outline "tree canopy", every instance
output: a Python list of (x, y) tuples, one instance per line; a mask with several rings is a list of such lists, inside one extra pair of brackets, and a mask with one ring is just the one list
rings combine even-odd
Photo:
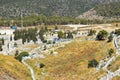
[(108, 36), (108, 32), (104, 30), (102, 30), (98, 32), (97, 37), (96, 35), (97, 40), (105, 40), (107, 37)]

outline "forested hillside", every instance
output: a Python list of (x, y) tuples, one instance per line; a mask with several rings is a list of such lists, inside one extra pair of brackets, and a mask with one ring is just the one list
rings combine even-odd
[(112, 18), (116, 17), (120, 18), (120, 2), (112, 2), (114, 3), (102, 4), (94, 8), (96, 9), (93, 10), (96, 10), (97, 14), (101, 16), (110, 17), (114, 17)]
[(115, 1), (120, 1), (120, 0), (0, 0), (0, 16), (5, 18), (12, 17), (20, 16), (21, 12), (23, 15), (36, 14), (42, 14), (48, 16), (54, 15), (61, 16), (75, 17), (87, 11), (97, 5), (103, 3), (107, 3)]
[(96, 19), (103, 20), (103, 19), (108, 20), (120, 20), (120, 2), (113, 2), (109, 3), (106, 3), (100, 4), (89, 10), (82, 14), (83, 15), (78, 16), (78, 18), (83, 18), (92, 20)]

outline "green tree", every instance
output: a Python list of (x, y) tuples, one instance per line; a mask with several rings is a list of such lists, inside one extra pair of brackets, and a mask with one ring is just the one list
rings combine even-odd
[(55, 30), (58, 30), (58, 28), (59, 27), (55, 26)]
[(17, 56), (15, 56), (15, 59), (19, 60), (21, 62), (22, 61), (22, 57), (29, 56), (28, 52), (22, 52)]
[(93, 67), (95, 67), (99, 64), (97, 60), (93, 59), (89, 61), (88, 64), (88, 68)]
[(109, 36), (108, 37), (108, 42), (111, 42), (113, 40), (113, 36), (111, 35)]
[(88, 34), (88, 36), (90, 36), (95, 35), (96, 31), (91, 29)]
[(20, 51), (16, 50), (15, 55), (15, 57), (18, 56), (19, 52)]
[(17, 43), (15, 41), (14, 46), (15, 47), (17, 47)]
[(44, 68), (42, 67), (46, 66), (42, 63), (39, 64), (40, 68)]
[(98, 33), (96, 38), (98, 39), (96, 40), (105, 40), (107, 38), (108, 34), (108, 32), (104, 30), (100, 30), (102, 31), (98, 31), (100, 32)]
[(108, 51), (109, 56), (111, 57), (114, 52), (114, 51), (111, 47)]
[(0, 42), (0, 51), (2, 51), (3, 50), (2, 45)]
[(4, 45), (4, 39), (2, 37), (1, 41), (2, 39), (2, 45)]
[(72, 39), (73, 37), (73, 36), (72, 32), (68, 32), (67, 37), (68, 39)]
[(115, 34), (120, 35), (120, 29), (116, 29), (115, 32)]
[(45, 31), (48, 31), (48, 29), (45, 25)]
[(39, 36), (42, 42), (44, 41), (44, 37), (45, 31), (42, 27), (41, 30), (39, 32)]
[(64, 38), (64, 33), (61, 31), (59, 31), (58, 34), (58, 38)]
[(12, 41), (12, 36), (10, 36), (10, 41)]

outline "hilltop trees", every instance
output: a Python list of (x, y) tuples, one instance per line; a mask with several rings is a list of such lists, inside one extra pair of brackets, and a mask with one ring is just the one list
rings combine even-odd
[(119, 10), (120, 6), (120, 4), (119, 6), (120, 2), (113, 2), (111, 3), (107, 3), (99, 5), (94, 8), (96, 11), (98, 15), (109, 17), (119, 18), (120, 14), (120, 8)]
[(98, 33), (96, 38), (98, 39), (96, 40), (105, 40), (107, 38), (108, 34), (108, 32), (104, 30), (100, 30), (102, 31), (98, 31), (100, 32)]

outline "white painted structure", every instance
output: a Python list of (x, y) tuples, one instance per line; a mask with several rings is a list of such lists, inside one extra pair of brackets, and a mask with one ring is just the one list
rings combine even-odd
[(11, 29), (0, 29), (0, 34), (12, 35), (15, 30)]

